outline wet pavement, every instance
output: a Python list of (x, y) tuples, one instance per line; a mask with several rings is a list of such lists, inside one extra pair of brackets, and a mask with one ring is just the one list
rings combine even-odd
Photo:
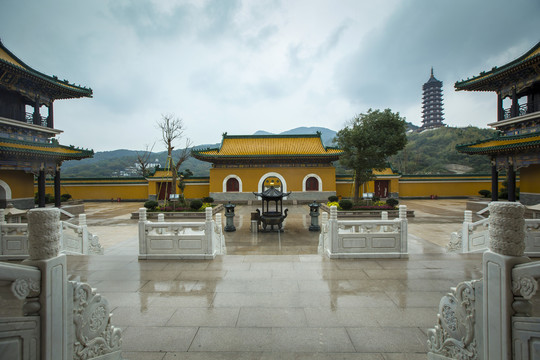
[(143, 204), (133, 203), (87, 203), (86, 209), (90, 231), (100, 236), (100, 241), (106, 249), (104, 256), (68, 256), (68, 273), (88, 282), (110, 301), (113, 314), (113, 324), (124, 330), (124, 358), (133, 359), (376, 359), (426, 359), (426, 331), (435, 325), (440, 298), (461, 281), (481, 278), (481, 255), (448, 254), (444, 248), (451, 231), (459, 230), (465, 208), (465, 200), (416, 200), (402, 202), (415, 211), (416, 217), (409, 219), (409, 259), (330, 260), (317, 254), (318, 234), (309, 230), (308, 206), (290, 206), (283, 232), (251, 234), (250, 229), (250, 214), (254, 207), (237, 205), (235, 221), (237, 232), (226, 233), (227, 255), (219, 256), (214, 260), (187, 261), (163, 260), (138, 260), (137, 221), (129, 219), (129, 214)]

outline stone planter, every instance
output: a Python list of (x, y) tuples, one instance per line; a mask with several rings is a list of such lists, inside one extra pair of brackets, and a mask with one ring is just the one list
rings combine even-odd
[[(155, 212), (147, 212), (147, 219), (157, 219), (159, 213), (163, 213), (165, 217), (165, 220), (184, 219), (205, 219), (205, 211), (197, 212), (161, 212), (157, 211)], [(212, 215), (221, 212), (223, 209), (223, 204), (219, 204), (212, 208)], [(139, 219), (139, 213), (134, 211), (131, 215), (131, 219)]]

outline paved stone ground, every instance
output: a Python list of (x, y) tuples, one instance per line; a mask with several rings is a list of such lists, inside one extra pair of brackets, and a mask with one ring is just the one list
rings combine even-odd
[(142, 205), (137, 203), (87, 203), (86, 208), (90, 230), (98, 235), (106, 250), (104, 256), (68, 256), (68, 272), (88, 282), (110, 301), (113, 312), (113, 324), (124, 329), (124, 357), (131, 359), (359, 359), (399, 360), (426, 358), (426, 331), (435, 325), (439, 299), (461, 281), (481, 278), (481, 255), (447, 254), (444, 248), (451, 232), (459, 229), (465, 207), (465, 200), (416, 200), (402, 202), (415, 211), (416, 217), (409, 220), (409, 259), (330, 260), (317, 254), (318, 234), (307, 230), (309, 223), (307, 206), (291, 206), (284, 233), (252, 234), (249, 230), (249, 214), (253, 209), (244, 205), (236, 208), (236, 233), (226, 233), (227, 254), (212, 261), (137, 260), (138, 245), (136, 220), (129, 220), (129, 213)]

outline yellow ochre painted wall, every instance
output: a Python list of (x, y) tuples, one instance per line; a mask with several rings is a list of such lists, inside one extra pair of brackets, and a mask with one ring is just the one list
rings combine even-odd
[[(432, 195), (440, 197), (467, 196), (479, 196), (479, 190), (487, 190), (491, 191), (491, 180), (490, 176), (478, 176), (474, 177), (463, 175), (461, 176), (447, 175), (423, 177), (410, 175), (412, 176), (404, 176), (400, 179), (399, 186), (399, 197), (428, 197)], [(499, 190), (502, 186), (502, 182), (506, 179), (500, 177), (499, 182)], [(520, 186), (519, 179), (515, 186)]]
[(260, 181), (265, 174), (276, 173), (280, 175), (285, 179), (286, 185), (286, 191), (296, 191), (301, 192), (303, 187), (303, 181), (306, 176), (310, 174), (315, 174), (319, 176), (322, 182), (322, 191), (336, 191), (335, 168), (331, 166), (323, 167), (274, 167), (252, 168), (210, 168), (210, 192), (223, 192), (223, 182), (226, 177), (232, 175), (239, 177), (242, 183), (242, 192), (256, 192), (262, 190), (257, 188)]
[(26, 173), (25, 171), (0, 171), (0, 179), (8, 185), (11, 191), (11, 199), (30, 198), (34, 197), (33, 187), (34, 181), (34, 175), (30, 173)]
[(520, 168), (520, 191), (526, 193), (533, 193), (540, 194), (540, 165), (531, 165), (527, 167)]
[[(148, 199), (148, 182), (144, 179), (124, 179), (120, 178), (118, 179), (65, 179), (61, 181), (61, 194), (70, 194), (74, 200), (108, 200), (112, 199), (141, 200)], [(52, 181), (46, 182), (46, 193), (54, 194), (54, 186)], [(37, 191), (37, 186), (34, 190)]]

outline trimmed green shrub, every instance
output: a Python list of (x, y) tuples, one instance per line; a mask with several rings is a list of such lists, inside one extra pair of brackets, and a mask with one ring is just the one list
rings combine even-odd
[(201, 200), (195, 199), (196, 200), (192, 200), (190, 204), (190, 208), (194, 210), (198, 210), (203, 206), (203, 202)]
[(203, 203), (208, 203), (210, 204), (214, 202), (214, 199), (212, 197), (208, 196), (209, 197), (205, 197), (202, 199)]
[(390, 198), (386, 200), (386, 204), (393, 207), (397, 206), (399, 203), (398, 199)]
[(339, 201), (339, 206), (344, 210), (350, 210), (352, 208), (353, 204), (354, 203), (350, 200), (346, 199), (343, 199)]
[(481, 191), (477, 192), (485, 198), (487, 198), (491, 197), (491, 191), (487, 190), (479, 190)]
[(69, 194), (65, 193), (66, 194), (62, 194), (61, 197), (61, 202), (65, 202), (71, 199), (73, 197)]
[(339, 200), (338, 196), (334, 195), (330, 196), (328, 198), (329, 203), (330, 202), (338, 202)]
[(151, 211), (155, 210), (158, 205), (158, 202), (154, 200), (149, 200), (144, 203), (144, 207)]

